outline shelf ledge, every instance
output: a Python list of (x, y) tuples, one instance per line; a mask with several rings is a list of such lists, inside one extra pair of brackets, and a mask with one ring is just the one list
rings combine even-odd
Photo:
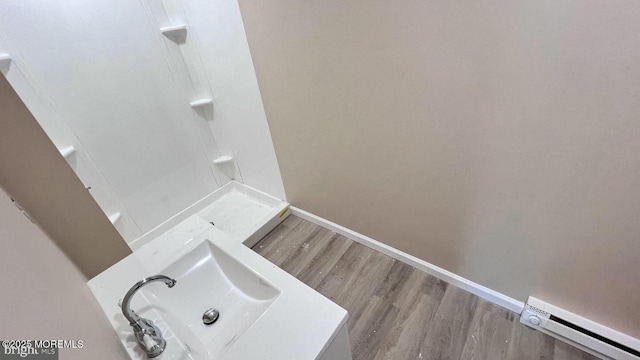
[(72, 154), (76, 152), (76, 149), (72, 146), (68, 146), (58, 150), (65, 159), (69, 158)]
[(0, 71), (2, 71), (2, 73), (6, 73), (12, 61), (10, 55), (6, 54), (0, 54)]
[(203, 98), (205, 99), (201, 99), (190, 102), (190, 106), (195, 109), (204, 107), (209, 106), (213, 104), (213, 100), (209, 98)]
[(213, 160), (213, 163), (216, 165), (222, 165), (230, 163), (233, 161), (233, 157), (229, 156), (221, 156)]
[(121, 219), (121, 214), (120, 212), (116, 212), (113, 214), (108, 216), (109, 221), (114, 225)]
[(170, 40), (176, 43), (181, 44), (186, 42), (187, 32), (187, 25), (177, 25), (175, 26), (164, 27), (160, 29), (160, 30), (163, 35)]

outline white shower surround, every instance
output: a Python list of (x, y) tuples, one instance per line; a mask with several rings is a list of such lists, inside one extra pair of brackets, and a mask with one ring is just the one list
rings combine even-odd
[[(114, 224), (129, 243), (210, 194), (230, 180), (229, 171), (213, 164), (213, 160), (222, 156), (233, 156), (232, 172), (236, 179), (281, 199), (285, 195), (237, 3), (214, 0), (143, 2), (120, 1), (90, 4), (55, 1), (49, 2), (0, 0), (0, 53), (10, 56), (10, 64), (4, 74), (59, 149), (72, 147), (76, 150), (66, 158), (107, 215), (116, 220)], [(187, 44), (176, 44), (162, 35), (160, 29), (181, 24), (187, 25)], [(210, 97), (211, 114), (203, 113), (189, 104)]]

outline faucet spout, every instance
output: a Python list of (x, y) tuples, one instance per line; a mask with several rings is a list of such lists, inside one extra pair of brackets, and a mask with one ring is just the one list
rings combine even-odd
[(121, 308), (123, 314), (129, 321), (131, 326), (138, 324), (140, 319), (130, 307), (130, 303), (131, 299), (136, 292), (143, 287), (148, 284), (152, 282), (159, 281), (163, 281), (170, 289), (176, 284), (176, 280), (164, 275), (155, 275), (146, 278), (138, 282), (132, 286), (126, 294), (122, 302)]
[(176, 280), (164, 275), (155, 275), (146, 278), (133, 285), (126, 294), (121, 305), (122, 313), (134, 329), (134, 333), (138, 342), (145, 351), (148, 357), (152, 358), (161, 354), (166, 346), (166, 342), (163, 337), (159, 329), (155, 326), (151, 320), (145, 319), (138, 316), (130, 307), (130, 302), (135, 293), (150, 282), (163, 281), (170, 289), (176, 284)]

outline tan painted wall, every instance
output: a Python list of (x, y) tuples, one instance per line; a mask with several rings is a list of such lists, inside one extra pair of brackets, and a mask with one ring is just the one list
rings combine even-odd
[(510, 0), (480, 1), (419, 0), (401, 1), (328, 0), (295, 1), (277, 0), (241, 1), (241, 9), (288, 198), (294, 205), (348, 227), (519, 300), (532, 295), (640, 338), (640, 163), (640, 1), (604, 1)]
[(56, 244), (87, 278), (91, 278), (129, 254), (131, 251), (53, 144), (41, 128), (3, 76), (0, 76), (0, 186), (25, 209)]
[(83, 349), (62, 349), (60, 359), (124, 359), (127, 355), (118, 338), (90, 291), (83, 275), (41, 230), (33, 224), (14, 207), (6, 193), (0, 188), (0, 239), (2, 246), (0, 253), (0, 271), (2, 275), (0, 303), (0, 339), (7, 340), (29, 339), (34, 340), (83, 340)]

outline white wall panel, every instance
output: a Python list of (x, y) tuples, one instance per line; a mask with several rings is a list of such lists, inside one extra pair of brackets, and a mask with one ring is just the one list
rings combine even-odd
[[(217, 188), (193, 112), (186, 97), (177, 87), (156, 29), (150, 21), (141, 2), (121, 1), (98, 2), (62, 1), (16, 1), (2, 0), (0, 8), (0, 26), (17, 55), (17, 65), (32, 73), (43, 95), (52, 102), (64, 121), (81, 142), (88, 158), (92, 159), (121, 202), (130, 212), (135, 222), (143, 233)], [(39, 99), (25, 98), (28, 107), (36, 106)]]
[(191, 0), (182, 2), (184, 12), (189, 25), (190, 36), (197, 45), (208, 78), (215, 97), (214, 104), (214, 121), (210, 123), (214, 132), (224, 131), (227, 139), (231, 141), (236, 161), (241, 173), (243, 182), (279, 198), (285, 199), (285, 193), (255, 73), (237, 1), (209, 0)]
[(143, 234), (135, 223), (130, 213), (119, 200), (111, 187), (104, 178), (84, 147), (83, 143), (79, 140), (65, 121), (61, 117), (55, 106), (47, 95), (40, 89), (39, 84), (33, 74), (27, 71), (24, 60), (0, 27), (0, 43), (4, 54), (10, 55), (11, 61), (0, 69), (20, 97), (29, 103), (29, 110), (34, 116), (61, 153), (71, 147), (75, 151), (64, 157), (88, 190), (97, 201), (103, 212), (108, 216), (120, 212), (120, 218), (114, 225), (124, 239), (134, 239)]

